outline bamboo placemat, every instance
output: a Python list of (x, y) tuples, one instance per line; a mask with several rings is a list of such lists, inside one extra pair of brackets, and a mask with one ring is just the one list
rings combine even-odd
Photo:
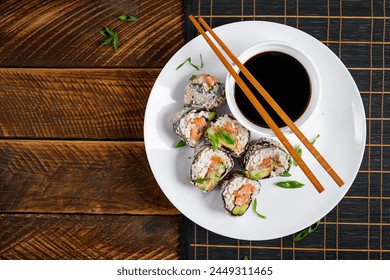
[(186, 30), (186, 41), (198, 35), (188, 18), (189, 14), (200, 15), (213, 27), (232, 22), (247, 20), (262, 20), (280, 23), (295, 27), (312, 35), (329, 47), (345, 64), (355, 80), (360, 91), (365, 108), (367, 120), (367, 138), (364, 159), (355, 181), (345, 197), (321, 222), (317, 230), (299, 242), (294, 242), (292, 236), (266, 241), (248, 241), (231, 239), (213, 233), (195, 224), (182, 215), (181, 228), (181, 255), (183, 259), (360, 259), (390, 259), (390, 78), (390, 23), (387, 15), (390, 15), (390, 1), (364, 0), (276, 0), (272, 1), (260, 0), (194, 0), (185, 2)]

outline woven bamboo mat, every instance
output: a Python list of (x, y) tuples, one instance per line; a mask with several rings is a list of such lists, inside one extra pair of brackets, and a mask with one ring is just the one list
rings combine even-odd
[(185, 2), (186, 27), (186, 40), (188, 41), (198, 35), (188, 18), (189, 14), (200, 15), (213, 27), (232, 22), (247, 20), (262, 20), (280, 23), (295, 27), (312, 35), (329, 47), (345, 64), (355, 80), (360, 91), (365, 108), (367, 120), (367, 138), (364, 158), (356, 179), (346, 196), (327, 216), (322, 219), (316, 231), (299, 242), (294, 242), (292, 236), (266, 241), (248, 241), (231, 239), (213, 233), (195, 224), (182, 215), (181, 228), (181, 250), (183, 259), (360, 259), (390, 259), (390, 40), (390, 1), (364, 0), (276, 0), (272, 1), (258, 0), (194, 0)]

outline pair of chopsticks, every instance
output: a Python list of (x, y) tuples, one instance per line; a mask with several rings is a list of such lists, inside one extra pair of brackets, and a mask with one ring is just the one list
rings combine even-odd
[(246, 95), (264, 120), (274, 133), (307, 177), (320, 194), (324, 189), (324, 188), (294, 148), (251, 91), (221, 52), (203, 29), (202, 26), (206, 29), (213, 38), (255, 88), (270, 105), (273, 109), (316, 159), (326, 171), (340, 187), (345, 184), (339, 176), (299, 129), (294, 123), (268, 93), (223, 42), (214, 32), (201, 17), (198, 18), (199, 22), (191, 15), (189, 17), (191, 21), (212, 49)]

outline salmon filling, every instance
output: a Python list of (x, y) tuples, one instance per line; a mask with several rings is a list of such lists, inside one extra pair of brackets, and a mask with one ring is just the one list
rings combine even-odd
[(216, 185), (220, 178), (223, 174), (225, 172), (226, 168), (225, 164), (223, 162), (222, 158), (216, 155), (212, 155), (211, 162), (209, 167), (205, 176), (205, 178), (201, 179), (199, 179), (203, 182), (197, 184), (196, 183), (197, 187), (205, 191), (207, 191), (211, 189)]
[(249, 184), (245, 184), (238, 190), (236, 190), (233, 192), (234, 198), (235, 196), (234, 203), (237, 206), (242, 206), (248, 204), (250, 204), (251, 200), (251, 196), (256, 190), (256, 189), (253, 185)]
[(270, 175), (272, 171), (274, 171), (275, 168), (279, 167), (280, 163), (276, 160), (270, 157), (266, 158), (257, 165), (257, 168), (252, 169), (245, 172), (248, 177), (254, 180), (259, 180), (266, 177)]
[(193, 141), (198, 142), (204, 134), (207, 126), (207, 122), (205, 118), (203, 117), (198, 117), (200, 118), (195, 118), (191, 121), (191, 125), (190, 136)]

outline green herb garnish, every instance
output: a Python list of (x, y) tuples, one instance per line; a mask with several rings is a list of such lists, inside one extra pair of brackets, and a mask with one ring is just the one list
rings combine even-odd
[(184, 147), (186, 144), (186, 142), (182, 140), (181, 140), (175, 145), (175, 149), (176, 148)]
[(315, 138), (310, 142), (313, 146), (314, 145), (316, 141), (320, 136), (320, 134), (317, 134)]
[(257, 209), (257, 198), (255, 198), (253, 202), (252, 210), (253, 208), (253, 210), (256, 214), (258, 216), (263, 219), (267, 219), (265, 218), (267, 217), (257, 212), (256, 207)]
[(192, 61), (191, 57), (188, 57), (188, 58), (184, 60), (184, 62), (177, 66), (176, 69), (177, 70), (179, 70), (182, 66), (188, 62), (192, 67), (199, 71), (204, 66), (203, 61), (202, 55), (200, 54), (201, 65), (199, 66), (196, 65), (192, 63)]
[(107, 38), (101, 45), (101, 46), (105, 46), (110, 44), (112, 41), (115, 51), (117, 51), (119, 44), (118, 36), (117, 33), (112, 30), (108, 27), (107, 26), (103, 29), (99, 30), (99, 33)]
[(203, 68), (204, 64), (203, 62), (203, 58), (201, 54), (200, 55), (200, 59), (201, 63), (200, 68)]
[[(298, 155), (301, 156), (302, 156), (302, 150), (300, 146), (301, 145), (297, 145), (296, 147), (295, 145), (295, 149)], [(313, 146), (314, 145), (316, 141), (320, 136), (320, 134), (317, 134), (315, 138), (310, 142)], [(291, 160), (292, 165), (297, 166), (299, 165), (297, 163), (292, 157)]]
[(219, 143), (218, 137), (216, 133), (215, 134), (213, 130), (210, 131), (210, 127), (206, 132), (208, 137), (211, 141), (212, 146), (212, 150), (215, 151), (218, 149)]
[(122, 15), (118, 17), (119, 19), (123, 21), (134, 22), (138, 20), (138, 18), (134, 16), (124, 15)]
[(292, 175), (288, 172), (290, 171), (285, 171), (285, 172), (279, 175), (279, 176), (284, 177), (289, 177)]
[(296, 181), (281, 181), (283, 182), (278, 182), (274, 184), (278, 186), (279, 186), (279, 187), (291, 189), (300, 188), (304, 186), (305, 185), (301, 183)]
[(248, 257), (246, 256), (244, 256), (243, 260), (248, 260)]
[(197, 79), (197, 75), (195, 74), (193, 75), (188, 79), (191, 81), (193, 81), (196, 77)]
[(234, 139), (230, 134), (223, 130), (219, 128), (218, 127), (218, 131), (221, 136), (221, 137), (226, 143), (230, 145), (234, 145), (235, 144), (235, 140)]
[(117, 51), (117, 50), (119, 46), (119, 41), (117, 33), (115, 33), (114, 36), (113, 43), (115, 51)]
[(246, 171), (244, 167), (241, 168), (241, 172), (245, 177), (246, 175)]
[(309, 235), (309, 234), (314, 232), (318, 227), (320, 223), (320, 221), (317, 221), (316, 223), (305, 229), (299, 232), (294, 234), (293, 237), (293, 241), (296, 242), (300, 241)]
[[(296, 145), (298, 146), (294, 146), (296, 147), (294, 148), (298, 155), (301, 156), (302, 156), (302, 150), (300, 146), (301, 145)], [(292, 165), (297, 166), (298, 166), (297, 162), (292, 158), (291, 157)]]
[(201, 183), (207, 182), (211, 180), (211, 178), (198, 178), (200, 179), (196, 179), (195, 178), (194, 183), (196, 183), (203, 184)]

